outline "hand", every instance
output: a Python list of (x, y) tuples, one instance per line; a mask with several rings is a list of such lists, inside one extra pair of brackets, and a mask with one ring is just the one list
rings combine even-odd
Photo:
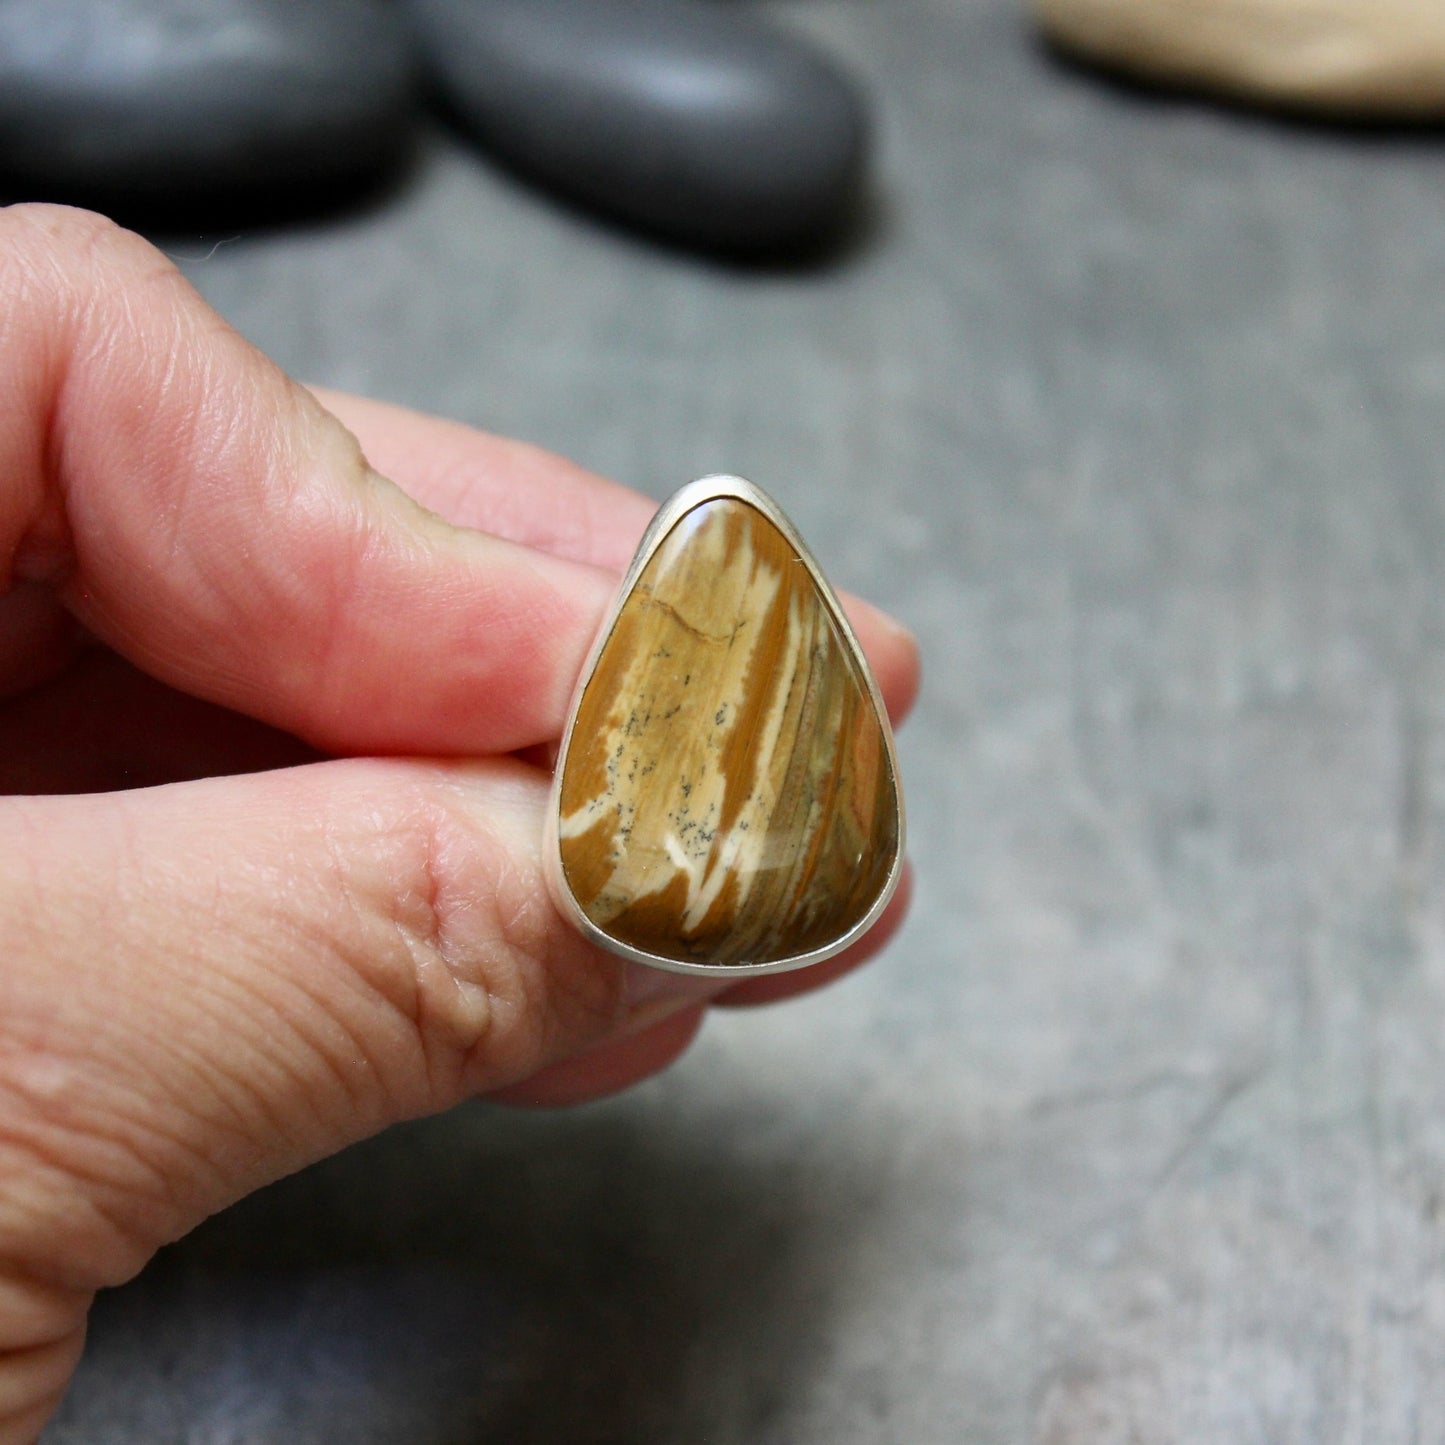
[[(901, 897), (861, 948), (818, 968), (732, 987), (632, 967), (583, 943), (550, 908), (539, 873), (547, 755), (602, 610), (652, 508), (645, 500), (532, 448), (379, 404), (305, 391), (226, 327), (152, 247), (96, 217), (55, 207), (0, 210), (0, 832), (0, 1443), (33, 1440), (69, 1382), (94, 1290), (130, 1279), (157, 1248), (248, 1191), (388, 1125), (481, 1094), (530, 1105), (560, 1103), (612, 1091), (665, 1065), (689, 1043), (708, 1003), (755, 1003), (814, 987), (876, 949), (901, 914)], [(905, 712), (917, 685), (917, 656), (907, 635), (862, 603), (849, 608), (893, 714)]]

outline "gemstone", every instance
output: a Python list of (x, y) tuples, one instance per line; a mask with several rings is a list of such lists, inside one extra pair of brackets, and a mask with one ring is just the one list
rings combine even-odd
[(850, 943), (880, 911), (896, 881), (902, 845), (901, 807), (891, 735), (861, 654), (830, 590), (785, 518), (761, 492), (738, 479), (710, 479), (686, 489), (660, 514), (580, 693), (558, 770), (556, 828), (564, 902), (597, 940), (633, 957), (685, 968), (774, 969), (813, 961)]

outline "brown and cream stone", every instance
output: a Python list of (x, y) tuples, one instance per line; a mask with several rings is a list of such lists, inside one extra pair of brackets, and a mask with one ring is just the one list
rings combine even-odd
[(791, 542), (757, 507), (734, 495), (709, 498), (682, 515), (652, 553), (624, 602), (582, 694), (561, 769), (558, 829), (563, 878), (584, 916), (609, 938), (644, 953), (682, 963), (733, 966), (775, 963), (830, 947), (864, 922), (891, 883), (901, 843), (901, 816), (890, 744), (861, 665), (826, 596)]

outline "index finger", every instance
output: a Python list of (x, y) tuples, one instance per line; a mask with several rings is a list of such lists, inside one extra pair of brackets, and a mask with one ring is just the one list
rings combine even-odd
[(606, 571), (447, 524), (375, 473), (352, 436), (306, 392), (220, 320), (158, 251), (101, 218), (57, 206), (0, 208), (0, 596), (26, 581), (52, 588), (75, 616), (130, 661), (174, 687), (269, 722), (331, 752), (474, 754), (515, 750), (556, 737), (575, 676), (613, 584)]
[[(315, 387), (316, 397), (357, 436), (372, 463), (419, 501), (459, 526), (475, 528), (560, 558), (622, 573), (657, 505), (649, 499), (536, 446), (371, 399)], [(892, 617), (862, 599), (844, 593), (841, 599), (872, 667), (893, 723), (901, 722), (916, 701), (920, 671), (917, 643)]]

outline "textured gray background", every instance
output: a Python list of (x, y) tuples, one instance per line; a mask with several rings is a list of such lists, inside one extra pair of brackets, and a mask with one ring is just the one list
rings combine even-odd
[(268, 1442), (805, 1445), (961, 1442), (1433, 1442), (1445, 1439), (1445, 420), (1445, 136), (1353, 136), (1145, 99), (1059, 69), (1037, 50), (1014, 0), (799, 0), (767, 7), (831, 45), (868, 82), (880, 120), (876, 215), (858, 245), (819, 271), (737, 271), (657, 250), (553, 207), (439, 135), (402, 191), (371, 212), (297, 231), (172, 246), (213, 304), (296, 373), (530, 437), (657, 495), (706, 470), (740, 470), (775, 490), (838, 581), (890, 605), (923, 636), (927, 691), (901, 741), (920, 890), (909, 928), (875, 968), (810, 1001), (715, 1022), (676, 1070), (618, 1100), (551, 1117), (472, 1107), (365, 1145), (224, 1215), (101, 1304), (81, 1376), (50, 1442)]

